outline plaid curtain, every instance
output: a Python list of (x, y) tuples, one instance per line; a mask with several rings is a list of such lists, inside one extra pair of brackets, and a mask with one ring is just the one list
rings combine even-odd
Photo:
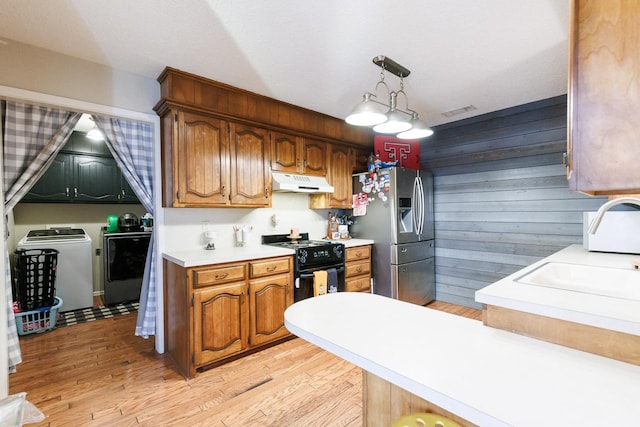
[[(151, 124), (130, 121), (114, 118), (109, 118), (93, 115), (95, 123), (105, 136), (106, 142), (123, 174), (143, 206), (150, 213), (154, 216), (153, 191), (153, 129)], [(157, 302), (156, 293), (156, 280), (155, 269), (156, 263), (155, 238), (152, 234), (147, 256), (141, 291), (137, 323), (135, 334), (147, 338), (151, 335), (155, 335)]]
[[(8, 214), (11, 210), (45, 172), (72, 132), (82, 113), (71, 112), (45, 107), (7, 101), (5, 105), (5, 116), (3, 140), (4, 184), (5, 197), (4, 214)], [(7, 294), (8, 330), (9, 369), (13, 373), (17, 364), (21, 362), (21, 354), (13, 310), (8, 248), (5, 244), (5, 261), (7, 267), (5, 271), (5, 286)]]

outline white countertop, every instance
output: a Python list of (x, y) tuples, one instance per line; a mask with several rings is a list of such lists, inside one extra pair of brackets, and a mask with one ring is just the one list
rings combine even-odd
[[(163, 258), (168, 260), (183, 267), (190, 267), (213, 264), (243, 261), (254, 259), (267, 258), (294, 254), (294, 250), (266, 245), (255, 244), (242, 247), (224, 247), (213, 250), (197, 249), (192, 250), (168, 251), (163, 252)], [(366, 245), (373, 244), (373, 240), (361, 239), (338, 240), (337, 242), (342, 243), (347, 247)]]
[[(533, 285), (516, 282), (516, 279), (548, 262), (557, 262), (628, 269), (632, 270), (632, 262), (640, 260), (640, 255), (615, 254), (611, 253), (590, 252), (577, 245), (572, 245), (476, 292), (474, 297), (478, 302), (512, 309), (631, 334), (640, 335), (640, 301), (603, 296)], [(638, 283), (640, 287), (640, 272), (638, 272)]]
[(337, 293), (304, 300), (294, 304), (285, 311), (285, 324), (291, 332), (345, 359), (366, 370), (480, 426), (579, 426), (583, 427), (609, 425), (631, 426), (640, 424), (640, 405), (636, 404), (640, 391), (640, 367), (611, 359), (484, 326), (480, 322), (373, 294), (359, 293)]

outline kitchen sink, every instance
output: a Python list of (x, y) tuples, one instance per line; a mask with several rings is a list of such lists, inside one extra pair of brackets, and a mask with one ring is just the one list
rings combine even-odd
[(519, 283), (540, 286), (615, 298), (640, 301), (640, 271), (625, 269), (587, 265), (555, 262), (548, 262), (514, 280)]

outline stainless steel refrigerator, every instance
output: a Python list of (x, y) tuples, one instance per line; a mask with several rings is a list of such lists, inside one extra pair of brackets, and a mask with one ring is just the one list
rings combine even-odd
[(421, 305), (424, 305), (435, 299), (434, 225), (433, 214), (433, 179), (430, 171), (399, 168), (380, 169), (376, 174), (366, 173), (354, 175), (353, 189), (355, 194), (360, 194), (360, 200), (367, 198), (366, 215), (358, 216), (358, 210), (363, 209), (355, 206), (351, 233), (353, 237), (374, 239), (372, 258), (373, 276), (373, 293)]

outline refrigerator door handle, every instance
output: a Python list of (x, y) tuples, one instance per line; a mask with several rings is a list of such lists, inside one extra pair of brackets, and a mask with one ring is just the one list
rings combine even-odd
[(424, 233), (425, 213), (426, 215), (425, 206), (425, 195), (423, 182), (421, 177), (419, 180), (420, 188), (420, 234), (422, 235)]
[(414, 180), (412, 194), (412, 207), (414, 210), (412, 217), (412, 220), (415, 234), (418, 235), (420, 234), (419, 229), (420, 206), (419, 197), (419, 183), (420, 179), (418, 175)]
[(414, 217), (414, 224), (416, 231), (416, 235), (421, 235), (423, 231), (424, 221), (424, 192), (421, 177), (417, 176), (414, 182), (414, 186), (413, 197), (415, 209), (416, 211)]

